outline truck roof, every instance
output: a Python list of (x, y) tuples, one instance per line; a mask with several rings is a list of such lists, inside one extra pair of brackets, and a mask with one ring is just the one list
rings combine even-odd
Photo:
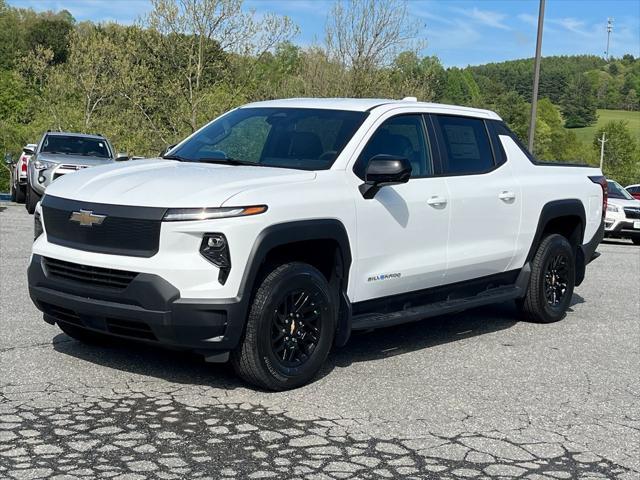
[(245, 105), (240, 108), (312, 108), (338, 110), (361, 111), (369, 111), (379, 107), (386, 107), (389, 109), (405, 106), (409, 106), (420, 107), (435, 113), (449, 113), (484, 118), (490, 118), (500, 120), (500, 118), (495, 112), (488, 110), (468, 107), (417, 101), (412, 96), (401, 100), (364, 98), (294, 98), (273, 100), (256, 102)]

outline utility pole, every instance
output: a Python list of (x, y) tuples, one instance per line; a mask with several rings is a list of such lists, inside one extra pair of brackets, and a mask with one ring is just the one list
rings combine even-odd
[(603, 131), (601, 139), (598, 139), (598, 143), (599, 141), (601, 145), (600, 158), (600, 169), (602, 172), (603, 167), (604, 153), (604, 145), (608, 140), (605, 139), (606, 133)]
[(534, 63), (534, 77), (532, 98), (531, 107), (531, 115), (528, 139), (528, 149), (533, 154), (535, 128), (537, 109), (537, 102), (539, 81), (541, 53), (542, 37), (544, 16), (545, 0), (540, 0), (539, 6), (536, 51)]
[(609, 61), (610, 55), (609, 57), (610, 43), (610, 38), (613, 28), (613, 18), (609, 17), (607, 21), (607, 45), (605, 55), (606, 60)]

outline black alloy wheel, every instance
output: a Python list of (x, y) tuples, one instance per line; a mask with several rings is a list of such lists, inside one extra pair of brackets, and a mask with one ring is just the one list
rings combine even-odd
[(318, 344), (320, 338), (322, 326), (321, 317), (324, 313), (323, 306), (322, 292), (317, 288), (310, 286), (302, 290), (293, 291), (286, 294), (274, 312), (272, 320), (272, 328), (271, 339), (272, 353), (281, 365), (288, 368), (300, 366), (310, 358)]
[(569, 265), (569, 260), (565, 254), (561, 253), (551, 258), (548, 261), (544, 276), (544, 286), (545, 296), (550, 306), (555, 307), (562, 303), (568, 287), (570, 270)]

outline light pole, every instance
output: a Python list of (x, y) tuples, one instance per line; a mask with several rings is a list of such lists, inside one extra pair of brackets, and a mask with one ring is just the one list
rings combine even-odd
[(537, 109), (537, 103), (540, 69), (541, 51), (543, 27), (544, 16), (545, 0), (540, 0), (538, 21), (537, 36), (536, 50), (534, 64), (534, 77), (532, 98), (531, 107), (531, 115), (528, 139), (528, 149), (533, 154), (535, 128)]
[(600, 169), (602, 172), (603, 167), (604, 151), (604, 145), (608, 140), (605, 139), (606, 134), (604, 131), (602, 134), (602, 138), (597, 140), (599, 141), (601, 145), (600, 160)]

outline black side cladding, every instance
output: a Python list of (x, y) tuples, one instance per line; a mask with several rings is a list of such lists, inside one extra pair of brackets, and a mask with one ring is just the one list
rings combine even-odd
[[(166, 208), (138, 207), (103, 204), (66, 199), (45, 195), (42, 202), (44, 224), (49, 242), (63, 246), (85, 251), (139, 257), (152, 257), (158, 250), (161, 224)], [(87, 226), (70, 220), (72, 214), (82, 210), (105, 216), (103, 223)]]

